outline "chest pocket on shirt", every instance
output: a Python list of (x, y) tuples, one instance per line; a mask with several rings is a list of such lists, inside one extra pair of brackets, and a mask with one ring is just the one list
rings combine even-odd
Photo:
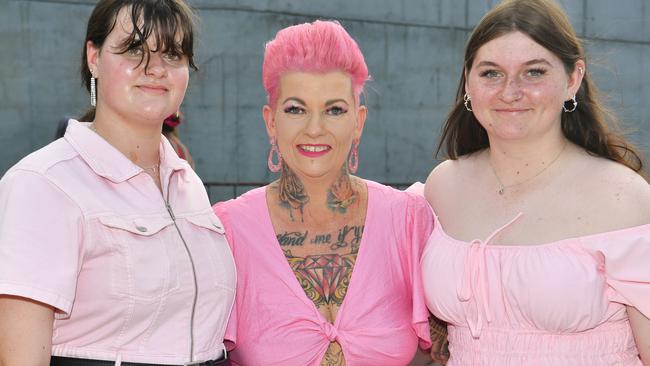
[(178, 272), (174, 262), (170, 255), (170, 250), (169, 246), (174, 244), (182, 245), (170, 218), (159, 217), (149, 218), (127, 218), (115, 216), (99, 217), (100, 222), (106, 229), (107, 239), (115, 249), (111, 263), (111, 290), (113, 294), (127, 297), (142, 301), (154, 301), (179, 288)]
[(208, 254), (201, 260), (202, 268), (209, 267), (204, 271), (211, 274), (210, 280), (218, 287), (234, 290), (234, 261), (224, 234), (225, 232), (223, 225), (216, 215), (211, 212), (208, 214), (204, 214), (187, 217), (187, 221), (195, 228), (200, 228), (197, 231), (198, 240), (194, 243), (200, 248), (202, 253)]

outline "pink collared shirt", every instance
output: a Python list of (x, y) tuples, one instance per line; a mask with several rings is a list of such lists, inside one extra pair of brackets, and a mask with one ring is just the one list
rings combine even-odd
[(129, 362), (174, 364), (218, 358), (224, 350), (223, 338), (235, 291), (235, 267), (221, 223), (213, 213), (201, 181), (185, 161), (178, 157), (166, 139), (161, 142), (161, 167), (162, 195), (149, 175), (82, 123), (71, 120), (64, 137), (29, 155), (9, 170), (0, 183), (0, 294), (21, 296), (51, 305), (56, 309), (52, 355)]

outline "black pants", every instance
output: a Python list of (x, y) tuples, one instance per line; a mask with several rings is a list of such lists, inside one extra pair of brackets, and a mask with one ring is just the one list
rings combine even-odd
[[(116, 363), (114, 361), (110, 361), (86, 359), (52, 356), (51, 359), (50, 366), (112, 366)], [(223, 356), (217, 360), (207, 361), (194, 366), (230, 366), (230, 361)], [(173, 366), (171, 365), (165, 365), (142, 363), (122, 362), (121, 366)]]

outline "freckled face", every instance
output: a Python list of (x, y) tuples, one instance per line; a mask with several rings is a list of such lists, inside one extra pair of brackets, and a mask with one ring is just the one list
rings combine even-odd
[[(159, 125), (168, 116), (177, 111), (184, 97), (189, 77), (188, 58), (169, 51), (164, 53), (160, 51), (149, 53), (149, 63), (145, 71), (146, 58), (141, 62), (143, 47), (137, 47), (121, 54), (122, 43), (131, 33), (133, 26), (128, 12), (125, 7), (118, 14), (116, 24), (99, 51), (89, 41), (88, 52), (89, 67), (98, 80), (97, 113), (105, 113), (112, 116), (116, 115), (128, 121), (143, 120)], [(147, 41), (149, 49), (156, 50), (155, 37), (151, 36)]]
[(365, 106), (358, 106), (354, 98), (351, 79), (347, 74), (337, 71), (327, 73), (289, 72), (280, 77), (278, 98), (275, 106), (265, 106), (263, 112), (269, 136), (276, 138), (284, 163), (301, 178), (316, 178), (335, 179), (346, 160), (352, 144), (354, 140), (360, 138), (366, 114)]
[(576, 93), (580, 84), (584, 62), (578, 61), (574, 72), (569, 75), (558, 57), (523, 33), (516, 31), (504, 35), (484, 44), (478, 51), (471, 69), (467, 76), (465, 88), (471, 99), (471, 107), (477, 119), (492, 138), (511, 139), (534, 138), (549, 133), (560, 133), (561, 127), (560, 123), (563, 103)]

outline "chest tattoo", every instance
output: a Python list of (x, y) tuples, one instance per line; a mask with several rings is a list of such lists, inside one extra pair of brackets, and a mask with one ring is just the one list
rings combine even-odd
[(344, 356), (340, 345), (336, 342), (331, 342), (325, 354), (321, 363), (321, 366), (344, 366), (345, 364)]
[(290, 252), (284, 251), (290, 265), (303, 289), (309, 298), (318, 306), (334, 304), (339, 305), (341, 304), (347, 291), (351, 274), (356, 258), (356, 253), (344, 255), (335, 254), (311, 255), (304, 258), (292, 256)]
[(281, 246), (301, 246), (303, 245), (308, 234), (308, 231), (303, 232), (285, 232), (276, 236), (278, 241)]
[(306, 244), (324, 245), (328, 245), (331, 250), (350, 247), (353, 252), (358, 251), (363, 232), (364, 226), (360, 225), (352, 226), (346, 225), (338, 231), (334, 237), (331, 233), (315, 234), (310, 236), (309, 231), (286, 231), (275, 236), (282, 247), (293, 246), (302, 246)]
[[(278, 241), (283, 248), (284, 253), (299, 283), (307, 295), (317, 307), (325, 305), (335, 305), (340, 306), (347, 292), (353, 268), (357, 257), (359, 246), (363, 231), (363, 226), (345, 226), (339, 230), (338, 235), (326, 234), (309, 235), (309, 231), (301, 232), (287, 232), (277, 235)], [(292, 253), (291, 247), (302, 246), (309, 243), (328, 246), (327, 251), (343, 248), (349, 248), (348, 254), (330, 253), (299, 256)]]

